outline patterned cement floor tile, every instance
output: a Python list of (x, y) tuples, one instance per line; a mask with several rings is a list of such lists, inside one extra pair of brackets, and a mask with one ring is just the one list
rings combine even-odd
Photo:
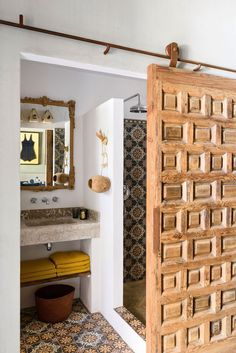
[(100, 313), (89, 314), (80, 301), (76, 300), (74, 303), (72, 313), (66, 321), (54, 324), (49, 324), (41, 322), (37, 320), (35, 308), (26, 309), (22, 310), (21, 317), (21, 349), (20, 353), (106, 353), (131, 353), (133, 352), (110, 325)]
[(144, 324), (139, 320), (128, 310), (124, 307), (120, 307), (115, 309), (118, 314), (132, 327), (135, 332), (139, 334), (145, 341), (146, 339), (146, 328)]

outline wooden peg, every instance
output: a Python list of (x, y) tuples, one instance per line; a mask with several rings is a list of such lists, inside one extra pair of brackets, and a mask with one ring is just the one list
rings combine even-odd
[(107, 55), (109, 53), (110, 49), (110, 45), (107, 45), (105, 51), (104, 50), (104, 55)]
[(20, 14), (19, 17), (19, 23), (22, 27), (24, 24), (24, 19), (22, 14)]
[(167, 45), (165, 49), (166, 53), (170, 58), (170, 61), (169, 66), (172, 67), (176, 67), (179, 56), (179, 48), (177, 43), (175, 42), (173, 42), (168, 45)]

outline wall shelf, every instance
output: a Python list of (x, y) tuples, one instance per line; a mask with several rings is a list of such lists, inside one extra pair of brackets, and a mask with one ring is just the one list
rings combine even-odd
[(68, 275), (57, 277), (42, 280), (38, 280), (29, 282), (21, 283), (21, 287), (25, 287), (42, 284), (52, 282), (64, 280), (72, 278), (81, 277), (89, 277), (91, 276), (91, 272), (90, 271), (86, 272), (80, 273)]

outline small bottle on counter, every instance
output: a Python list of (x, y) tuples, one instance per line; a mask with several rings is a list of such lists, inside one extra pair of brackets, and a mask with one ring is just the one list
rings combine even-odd
[(73, 218), (78, 218), (79, 214), (79, 208), (77, 207), (73, 208), (72, 209), (72, 214)]
[(80, 220), (86, 220), (88, 216), (88, 210), (83, 208), (84, 209), (80, 209)]

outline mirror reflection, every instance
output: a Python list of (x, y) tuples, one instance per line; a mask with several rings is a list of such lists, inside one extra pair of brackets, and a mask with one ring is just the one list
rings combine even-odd
[(64, 104), (67, 106), (59, 105), (53, 105), (53, 101), (48, 100), (47, 104), (40, 104), (33, 102), (27, 102), (27, 99), (23, 99), (21, 103), (20, 155), (20, 175), (21, 187), (25, 190), (29, 189), (44, 190), (59, 188), (72, 188), (74, 183), (73, 166), (73, 138), (74, 104), (71, 104), (72, 101)]

